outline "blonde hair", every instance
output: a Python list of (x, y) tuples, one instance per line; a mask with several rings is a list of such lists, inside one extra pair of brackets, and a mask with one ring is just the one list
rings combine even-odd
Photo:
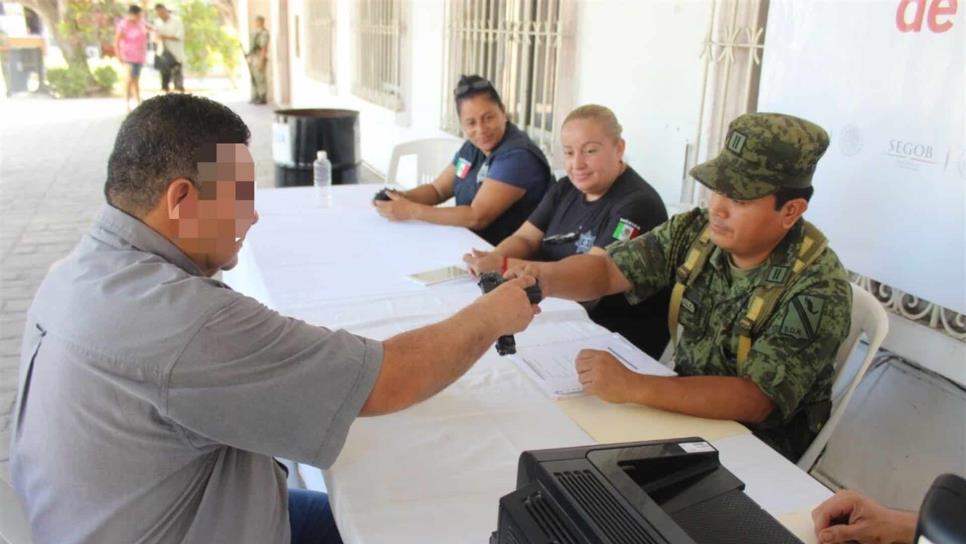
[(579, 106), (569, 113), (562, 124), (563, 127), (569, 122), (574, 120), (587, 119), (595, 121), (601, 126), (608, 137), (612, 138), (614, 142), (620, 141), (622, 134), (622, 127), (618, 121), (613, 111), (604, 106), (593, 104)]

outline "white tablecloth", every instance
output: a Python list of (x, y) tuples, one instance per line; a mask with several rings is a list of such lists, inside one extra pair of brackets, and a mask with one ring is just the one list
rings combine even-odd
[[(614, 406), (592, 398), (553, 402), (509, 361), (490, 350), (466, 375), (436, 397), (400, 413), (355, 421), (338, 461), (323, 474), (343, 540), (350, 543), (414, 542), (484, 542), (496, 527), (498, 499), (515, 488), (518, 457), (523, 450), (593, 444), (595, 440), (624, 441), (694, 435), (707, 437), (720, 451), (722, 463), (746, 483), (749, 495), (806, 541), (813, 541), (803, 513), (831, 493), (734, 422), (709, 421), (638, 407)], [(424, 288), (405, 275), (462, 262), (460, 257), (470, 249), (490, 247), (467, 229), (385, 221), (371, 209), (372, 186), (333, 187), (332, 205), (320, 207), (311, 188), (260, 190), (255, 199), (262, 220), (249, 232), (237, 269), (225, 273), (225, 282), (287, 315), (380, 340), (445, 318), (480, 296), (476, 284), (466, 279)], [(607, 332), (589, 320), (579, 304), (550, 298), (540, 305), (543, 311), (517, 339), (518, 346), (557, 340), (592, 337)], [(318, 470), (302, 466), (300, 471), (312, 488), (322, 486)]]

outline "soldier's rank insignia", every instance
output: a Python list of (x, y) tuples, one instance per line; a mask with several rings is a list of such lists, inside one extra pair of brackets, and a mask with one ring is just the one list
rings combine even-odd
[(799, 295), (792, 300), (781, 325), (781, 333), (804, 340), (813, 340), (817, 336), (824, 308), (825, 299), (811, 295)]

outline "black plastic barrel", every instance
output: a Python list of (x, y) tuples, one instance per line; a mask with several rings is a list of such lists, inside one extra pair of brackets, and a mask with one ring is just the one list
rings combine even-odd
[(359, 182), (361, 165), (360, 150), (359, 112), (351, 110), (327, 109), (289, 109), (276, 111), (273, 126), (273, 156), (275, 163), (275, 186), (280, 187), (313, 185), (312, 165), (319, 150), (325, 150), (332, 165), (332, 184), (355, 184)]

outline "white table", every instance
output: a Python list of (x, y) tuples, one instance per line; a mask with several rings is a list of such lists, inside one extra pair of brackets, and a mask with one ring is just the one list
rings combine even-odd
[[(466, 375), (436, 397), (398, 414), (356, 420), (337, 462), (323, 474), (343, 540), (347, 542), (484, 542), (496, 527), (498, 499), (515, 488), (518, 455), (525, 450), (611, 442), (694, 436), (707, 438), (719, 449), (722, 463), (747, 484), (746, 492), (806, 542), (814, 542), (807, 511), (831, 493), (736, 423), (698, 419), (641, 407), (611, 405), (590, 396), (555, 402), (546, 397), (513, 363), (490, 350)], [(467, 229), (411, 223), (389, 223), (371, 209), (372, 186), (333, 187), (332, 205), (320, 207), (311, 188), (259, 190), (255, 201), (262, 220), (249, 232), (237, 269), (225, 273), (225, 282), (285, 314), (317, 324), (379, 339), (444, 319), (480, 295), (477, 286), (467, 279), (426, 288), (404, 277), (408, 274), (461, 262), (461, 256), (472, 248), (490, 247)], [(549, 298), (528, 330), (516, 336), (518, 345), (595, 336), (607, 331), (590, 321), (578, 303)], [(304, 466), (299, 469), (311, 487), (323, 486), (319, 470)]]

